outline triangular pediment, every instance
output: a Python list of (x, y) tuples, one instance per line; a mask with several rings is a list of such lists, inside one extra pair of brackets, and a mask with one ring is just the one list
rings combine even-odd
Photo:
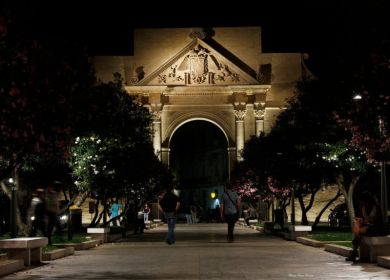
[(137, 83), (136, 85), (143, 86), (154, 86), (158, 85), (175, 86), (196, 86), (229, 85), (257, 85), (260, 83), (255, 78), (239, 67), (202, 40), (197, 37), (187, 46), (152, 73)]

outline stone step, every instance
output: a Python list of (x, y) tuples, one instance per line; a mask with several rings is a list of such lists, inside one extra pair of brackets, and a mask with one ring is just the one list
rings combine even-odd
[(387, 268), (390, 268), (390, 256), (378, 256), (377, 258), (377, 262), (379, 266)]
[(43, 253), (42, 256), (42, 260), (45, 261), (50, 261), (61, 258), (71, 255), (73, 255), (75, 250), (74, 251), (74, 247), (68, 247), (66, 248), (58, 249), (48, 252)]
[(75, 251), (82, 250), (87, 250), (91, 248), (99, 246), (101, 243), (102, 245), (102, 240), (95, 240), (93, 239), (91, 240), (79, 243), (57, 243), (52, 245), (62, 248), (73, 247)]
[(352, 255), (353, 249), (348, 247), (334, 244), (325, 244), (324, 246), (326, 251), (340, 255), (344, 256), (345, 257), (349, 257)]
[(324, 247), (324, 242), (320, 241), (305, 237), (298, 237), (297, 236), (296, 241), (305, 245), (308, 245), (314, 247)]
[(0, 260), (0, 276), (3, 276), (8, 275), (20, 270), (24, 269), (24, 261), (20, 259), (16, 260)]
[(5, 253), (0, 253), (0, 261), (5, 260), (9, 259), (8, 258), (7, 254)]

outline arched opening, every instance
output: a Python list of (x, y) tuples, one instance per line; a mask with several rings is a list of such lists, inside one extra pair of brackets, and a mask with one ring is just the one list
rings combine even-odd
[(170, 167), (179, 185), (180, 196), (183, 203), (183, 211), (186, 212), (188, 207), (192, 207), (196, 206), (200, 219), (206, 221), (217, 221), (219, 201), (223, 191), (224, 182), (228, 179), (228, 144), (226, 136), (220, 128), (212, 122), (204, 120), (192, 120), (185, 123), (175, 130), (170, 142)]

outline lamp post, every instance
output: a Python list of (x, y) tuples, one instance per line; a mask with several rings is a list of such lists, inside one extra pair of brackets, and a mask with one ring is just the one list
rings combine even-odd
[(295, 220), (295, 192), (293, 188), (291, 191), (291, 225), (295, 225), (296, 221)]
[[(388, 222), (388, 212), (387, 214), (388, 206), (387, 184), (386, 171), (386, 162), (383, 158), (380, 162), (380, 174), (381, 178), (380, 193), (380, 202), (382, 217), (382, 222), (383, 222), (385, 226), (387, 232)], [(385, 122), (381, 116), (378, 117), (379, 139), (383, 140), (386, 135), (385, 124)], [(353, 96), (354, 101), (355, 100), (361, 100), (362, 98), (361, 94), (357, 94)]]
[(17, 234), (16, 214), (17, 203), (16, 194), (17, 189), (16, 184), (15, 184), (13, 179), (11, 178), (10, 177), (9, 182), (11, 185), (11, 192), (10, 217), (11, 236), (13, 238), (15, 238)]
[(159, 221), (160, 219), (160, 198), (161, 197), (157, 196), (157, 217)]
[[(387, 198), (387, 188), (386, 167), (386, 163), (384, 159), (382, 159), (380, 163), (381, 183), (381, 209), (383, 216), (383, 221), (386, 226), (386, 231), (387, 229), (388, 220), (388, 216), (387, 209), (388, 211)], [(385, 135), (385, 126), (384, 121), (380, 116), (378, 119), (380, 138), (383, 138)]]

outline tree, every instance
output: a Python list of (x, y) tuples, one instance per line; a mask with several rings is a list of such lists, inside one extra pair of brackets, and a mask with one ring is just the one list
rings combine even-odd
[[(355, 216), (354, 197), (354, 192), (360, 180), (364, 174), (370, 172), (373, 167), (369, 165), (364, 154), (362, 152), (352, 148), (343, 142), (339, 142), (334, 144), (320, 144), (319, 155), (325, 161), (329, 163), (327, 170), (328, 172), (328, 176), (331, 176), (338, 186), (346, 201), (348, 209), (351, 225)], [(371, 192), (374, 192), (374, 187), (371, 186)], [(363, 187), (367, 189), (367, 185)]]
[(366, 53), (365, 58), (353, 73), (354, 86), (351, 90), (355, 98), (355, 102), (352, 103), (351, 110), (335, 112), (335, 117), (343, 127), (351, 133), (351, 137), (349, 140), (351, 147), (358, 148), (366, 154), (368, 161), (372, 163), (389, 160), (390, 156), (389, 120), (390, 110), (390, 84), (387, 78), (390, 74), (390, 41), (381, 41)]
[[(3, 178), (12, 176), (21, 194), (22, 190), (28, 193), (34, 186), (29, 186), (26, 179), (23, 184), (19, 184), (19, 176), (26, 172), (45, 170), (45, 168), (36, 169), (37, 166), (63, 166), (69, 156), (70, 146), (73, 141), (72, 128), (71, 109), (75, 97), (83, 93), (94, 81), (87, 55), (84, 49), (74, 44), (61, 40), (37, 40), (22, 33), (23, 28), (18, 28), (17, 23), (11, 23), (6, 17), (0, 17), (0, 102), (1, 106), (0, 123), (0, 158)], [(44, 173), (35, 177), (46, 178), (51, 174)], [(19, 225), (23, 228), (22, 221), (19, 216)], [(26, 204), (21, 208), (27, 208)]]
[[(77, 111), (86, 116), (78, 123), (81, 136), (76, 139), (76, 143), (72, 150), (72, 159), (70, 163), (75, 177), (78, 190), (88, 192), (106, 207), (108, 199), (118, 197), (125, 198), (126, 202), (125, 211), (130, 201), (139, 201), (146, 200), (153, 195), (162, 180), (161, 176), (166, 171), (154, 153), (151, 139), (150, 128), (151, 116), (148, 110), (133, 97), (123, 90), (120, 77), (116, 76), (116, 82), (103, 83), (97, 84), (88, 95), (84, 95), (81, 104), (89, 104), (89, 108)], [(99, 222), (97, 211), (92, 224)], [(100, 216), (104, 213), (108, 209), (104, 209)], [(104, 224), (110, 222), (104, 220)]]

